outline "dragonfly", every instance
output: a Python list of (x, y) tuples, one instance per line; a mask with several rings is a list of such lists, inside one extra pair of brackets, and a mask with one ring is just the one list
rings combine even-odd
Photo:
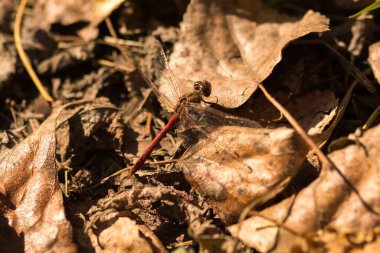
[[(167, 133), (176, 126), (181, 129), (188, 129), (193, 128), (193, 132), (196, 132), (204, 138), (208, 138), (209, 134), (217, 127), (223, 125), (234, 125), (258, 128), (262, 126), (258, 122), (240, 117), (229, 115), (211, 107), (210, 105), (217, 103), (206, 99), (211, 98), (212, 90), (212, 84), (206, 80), (198, 80), (193, 83), (193, 91), (181, 95), (178, 81), (170, 68), (165, 54), (160, 42), (156, 41), (154, 46), (156, 49), (155, 56), (153, 61), (157, 83), (157, 85), (141, 71), (141, 75), (154, 92), (158, 99), (167, 109), (173, 113), (165, 126), (152, 141), (127, 174), (127, 178), (131, 177), (134, 173), (142, 167), (156, 146)], [(158, 88), (161, 85), (168, 85), (170, 97), (175, 98), (176, 102), (164, 95)], [(228, 154), (235, 159), (240, 159), (235, 154)], [(219, 147), (226, 154), (225, 147)], [(208, 106), (202, 107), (202, 102)]]

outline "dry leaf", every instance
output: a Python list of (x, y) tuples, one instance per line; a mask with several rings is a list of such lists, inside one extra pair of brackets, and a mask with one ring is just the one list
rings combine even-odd
[[(380, 192), (380, 166), (379, 147), (380, 125), (365, 133), (364, 137), (359, 139), (360, 145), (351, 145), (344, 149), (333, 152), (330, 157), (342, 173), (341, 175), (335, 170), (323, 170), (318, 179), (297, 194), (295, 199), (291, 198), (285, 200), (260, 212), (264, 216), (271, 218), (291, 229), (300, 235), (328, 227), (338, 231), (346, 231), (371, 230), (380, 225), (380, 200), (378, 192)], [(238, 224), (229, 227), (229, 231), (248, 245), (262, 251), (266, 251), (280, 245), (290, 248), (294, 246), (289, 238), (294, 236), (285, 229), (280, 229), (269, 220), (255, 216)], [(286, 250), (281, 248), (282, 253)]]
[(378, 83), (380, 84), (380, 67), (379, 69), (380, 63), (380, 42), (377, 42), (369, 46), (369, 52), (368, 61), (370, 64), (371, 68)]
[(150, 246), (146, 239), (145, 239), (140, 235), (139, 228), (136, 222), (126, 217), (119, 217), (111, 226), (105, 229), (100, 233), (98, 239), (97, 237), (93, 238), (97, 240), (100, 247), (97, 248), (96, 252), (121, 252), (141, 253), (154, 253)]
[[(83, 45), (76, 46), (53, 52), (56, 53), (48, 58), (43, 60), (37, 67), (38, 73), (43, 74), (53, 74), (62, 71), (67, 70), (74, 67), (80, 63), (87, 61), (93, 57), (93, 51), (96, 43), (90, 43), (90, 42)], [(84, 97), (81, 98), (85, 99)]]
[[(143, 185), (135, 182), (134, 187), (127, 189), (123, 189), (115, 193), (110, 190), (108, 196), (100, 199), (96, 205), (92, 206), (88, 212), (82, 214), (86, 217), (85, 226), (85, 233), (90, 237), (92, 246), (98, 251), (107, 246), (106, 241), (112, 242), (110, 246), (110, 250), (117, 245), (123, 248), (146, 250), (148, 253), (150, 248), (155, 252), (167, 252), (161, 241), (156, 236), (161, 235), (160, 239), (171, 240), (178, 237), (178, 226), (185, 227), (182, 223), (186, 219), (184, 210), (189, 196), (184, 192), (176, 190), (171, 187), (161, 185), (155, 186)], [(139, 220), (139, 228), (140, 232), (137, 236), (136, 224), (128, 220), (123, 220), (125, 216), (132, 217)], [(125, 226), (126, 233), (121, 233), (118, 227)], [(115, 225), (114, 222), (121, 218), (120, 224)], [(113, 234), (113, 240), (109, 239)], [(177, 226), (172, 226), (175, 222)], [(132, 237), (130, 240), (126, 237)], [(129, 184), (132, 182), (125, 182)]]
[(2, 34), (0, 32), (0, 70), (1, 68), (0, 77), (0, 88), (2, 88), (2, 85), (8, 80), (11, 75), (15, 73), (16, 55), (15, 48), (6, 46), (5, 40)]
[[(272, 94), (293, 116), (308, 134), (313, 135), (323, 132), (337, 114), (337, 109), (339, 100), (336, 97), (333, 91), (329, 90), (313, 90), (313, 91), (294, 97), (290, 101), (288, 93), (281, 91)], [(255, 118), (262, 119), (270, 123), (272, 128), (278, 126), (279, 119), (283, 118), (278, 110), (268, 102), (264, 95), (260, 95), (251, 105)]]
[[(66, 219), (63, 206), (62, 195), (57, 177), (56, 159), (56, 151), (61, 157), (62, 162), (73, 153), (77, 154), (84, 145), (88, 144), (88, 140), (95, 137), (100, 128), (111, 134), (112, 138), (106, 138), (105, 144), (111, 139), (111, 147), (118, 149), (122, 139), (123, 128), (118, 124), (117, 109), (105, 99), (99, 98), (91, 101), (78, 101), (59, 108), (31, 135), (13, 148), (2, 154), (0, 161), (0, 169), (1, 175), (0, 184), (4, 190), (0, 193), (6, 206), (3, 212), (8, 220), (9, 228), (13, 228), (20, 237), (18, 241), (13, 242), (18, 246), (24, 239), (25, 250), (29, 252), (56, 251), (72, 252), (76, 251), (76, 247), (72, 242), (71, 226)], [(99, 134), (96, 138), (102, 139)]]
[(309, 135), (313, 135), (321, 133), (331, 122), (334, 119), (338, 105), (338, 100), (335, 96), (334, 92), (330, 90), (314, 90), (311, 92), (307, 93), (302, 96), (292, 100), (286, 105), (287, 108), (298, 121), (301, 126), (305, 129)]
[[(218, 97), (218, 104), (229, 108), (241, 106), (252, 94), (256, 89), (258, 84), (268, 77), (277, 63), (281, 60), (281, 50), (291, 41), (312, 32), (322, 32), (328, 30), (328, 19), (321, 15), (311, 11), (307, 12), (303, 18), (297, 21), (266, 7), (259, 1), (241, 1), (235, 5), (230, 1), (201, 1), (193, 0), (188, 7), (181, 26), (180, 40), (175, 45), (170, 61), (174, 74), (181, 80), (193, 79), (185, 83), (180, 88), (184, 91), (191, 89), (193, 81), (206, 79), (213, 84), (213, 95)], [(172, 99), (169, 94), (164, 94)]]
[(72, 243), (71, 226), (65, 216), (61, 191), (57, 180), (55, 160), (55, 150), (56, 142), (55, 133), (56, 121), (61, 110), (57, 110), (30, 136), (7, 152), (2, 154), (0, 161), (0, 182), (3, 184), (5, 191), (2, 201), (5, 206), (3, 211), (9, 227), (13, 228), (19, 237), (18, 240), (9, 241), (10, 244), (23, 245), (26, 252), (45, 252), (50, 251), (63, 252), (76, 252), (76, 246)]
[(87, 100), (94, 99), (99, 96), (102, 89), (109, 87), (114, 84), (121, 80), (117, 74), (116, 70), (108, 68), (102, 67), (88, 74), (83, 75), (80, 79), (74, 78), (65, 78), (64, 80), (58, 79), (53, 79), (53, 90), (55, 97), (59, 98), (64, 101), (71, 101), (75, 99), (83, 99)]
[(201, 141), (188, 150), (179, 163), (182, 168), (186, 178), (190, 183), (214, 209), (219, 216), (228, 223), (233, 222), (240, 214), (243, 209), (250, 203), (264, 197), (267, 198), (269, 192), (278, 184), (297, 173), (300, 166), (304, 161), (307, 150), (297, 134), (291, 129), (286, 128), (270, 129), (227, 126), (218, 129), (211, 134), (208, 139)]
[[(72, 106), (66, 105), (65, 111), (61, 112), (60, 116), (57, 121), (56, 138), (57, 136), (57, 154), (60, 158), (60, 162), (63, 162), (70, 158), (72, 154), (78, 155), (83, 148), (90, 149), (90, 148), (120, 150), (123, 140), (123, 127), (119, 121), (120, 119), (119, 110), (105, 98), (99, 98), (92, 100), (84, 100), (71, 103)], [(90, 143), (88, 143), (92, 140), (97, 140)]]
[(88, 22), (90, 25), (80, 32), (80, 35), (87, 40), (94, 39), (97, 35), (98, 32), (96, 26), (112, 13), (118, 7), (126, 0), (80, 0), (82, 1), (74, 0), (68, 0), (64, 1), (56, 0), (37, 0), (35, 6), (35, 12), (38, 16), (42, 16), (41, 24), (49, 29), (52, 24), (59, 23), (66, 26), (81, 22)]

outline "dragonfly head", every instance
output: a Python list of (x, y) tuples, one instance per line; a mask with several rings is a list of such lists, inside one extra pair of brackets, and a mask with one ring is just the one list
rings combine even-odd
[(206, 80), (202, 80), (204, 81), (198, 81), (194, 82), (194, 91), (197, 93), (201, 93), (203, 96), (208, 97), (211, 95), (211, 83)]

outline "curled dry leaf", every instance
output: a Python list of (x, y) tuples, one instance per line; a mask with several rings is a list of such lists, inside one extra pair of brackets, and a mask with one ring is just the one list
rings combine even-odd
[[(295, 199), (291, 198), (285, 200), (260, 212), (263, 215), (293, 230), (296, 234), (301, 235), (320, 229), (331, 228), (337, 231), (357, 231), (361, 230), (370, 231), (380, 224), (380, 200), (379, 196), (380, 188), (380, 159), (379, 155), (380, 146), (378, 141), (380, 137), (380, 125), (365, 133), (363, 137), (359, 139), (360, 145), (351, 145), (344, 149), (333, 152), (330, 157), (340, 170), (341, 174), (334, 170), (323, 170), (319, 178), (296, 195)], [(283, 253), (285, 249), (289, 250), (294, 246), (293, 239), (297, 237), (284, 228), (280, 228), (270, 220), (254, 216), (240, 223), (229, 227), (229, 231), (248, 245), (262, 251), (267, 251), (277, 246)]]
[(0, 159), (0, 180), (5, 191), (1, 193), (3, 195), (1, 201), (4, 206), (3, 214), (6, 218), (1, 220), (8, 223), (9, 229), (12, 228), (19, 237), (15, 240), (8, 241), (9, 244), (19, 247), (23, 245), (26, 252), (45, 252), (49, 251), (62, 252), (76, 252), (76, 246), (72, 243), (71, 226), (65, 217), (61, 192), (56, 175), (55, 152), (56, 142), (55, 133), (56, 121), (61, 110), (56, 110), (34, 133), (10, 150), (3, 153)]
[[(191, 89), (193, 81), (206, 79), (214, 85), (212, 94), (218, 97), (218, 104), (232, 108), (242, 105), (252, 94), (256, 89), (258, 84), (268, 77), (277, 63), (281, 60), (281, 51), (291, 41), (312, 32), (322, 32), (328, 30), (328, 19), (320, 14), (310, 11), (306, 13), (302, 19), (297, 20), (281, 14), (263, 5), (261, 1), (240, 1), (236, 4), (230, 1), (204, 1), (192, 0), (188, 7), (181, 25), (180, 40), (175, 45), (170, 61), (174, 74), (182, 80), (192, 79), (191, 82), (184, 82), (183, 92)], [(162, 86), (162, 92), (170, 98), (170, 92), (164, 92), (169, 89)]]
[(245, 207), (253, 201), (257, 201), (261, 198), (268, 198), (270, 191), (283, 181), (296, 174), (300, 166), (304, 161), (307, 149), (296, 133), (291, 129), (286, 128), (270, 129), (227, 126), (218, 129), (211, 134), (208, 139), (199, 142), (186, 152), (179, 163), (183, 170), (186, 178), (190, 183), (214, 208), (217, 214), (228, 223), (235, 221)]

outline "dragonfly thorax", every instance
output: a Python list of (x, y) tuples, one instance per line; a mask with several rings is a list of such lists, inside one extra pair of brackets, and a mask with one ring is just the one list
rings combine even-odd
[(201, 81), (198, 81), (194, 82), (194, 86), (193, 91), (185, 94), (181, 96), (177, 104), (175, 111), (179, 114), (181, 114), (181, 111), (187, 106), (191, 103), (199, 103), (203, 101), (202, 97), (209, 97), (211, 93), (211, 83), (205, 80)]

